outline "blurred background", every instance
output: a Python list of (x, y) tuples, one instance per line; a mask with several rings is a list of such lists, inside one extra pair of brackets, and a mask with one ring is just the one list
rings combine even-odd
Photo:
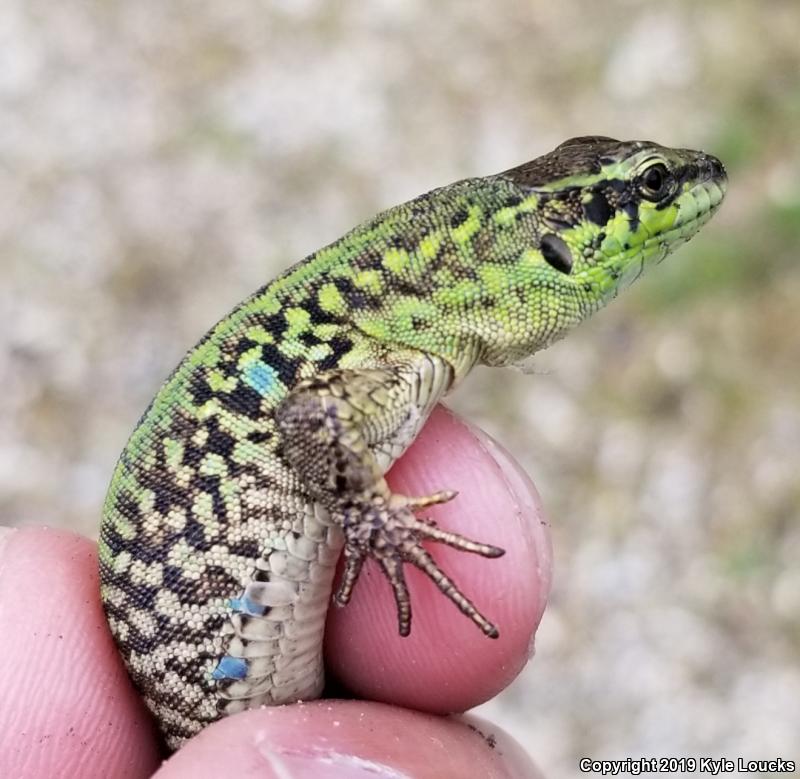
[(731, 174), (727, 204), (698, 238), (584, 327), (538, 359), (534, 374), (478, 370), (450, 403), (496, 436), (536, 479), (552, 520), (556, 559), (555, 588), (538, 636), (536, 657), (516, 683), (480, 711), (519, 738), (549, 776), (573, 775), (578, 757), (683, 756), (800, 759), (800, 144), (800, 7), (796, 0), (584, 3), (381, 0), (357, 3), (287, 0), (137, 2), (5, 0), (0, 6), (0, 514), (3, 524), (48, 523), (94, 536), (112, 466), (136, 420), (165, 376), (208, 327), (271, 276), (383, 208), (458, 178), (497, 172), (548, 151), (568, 136), (602, 134), (705, 149), (723, 158)]

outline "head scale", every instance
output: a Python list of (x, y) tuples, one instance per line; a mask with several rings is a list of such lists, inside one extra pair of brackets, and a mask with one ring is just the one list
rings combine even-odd
[(723, 200), (727, 181), (726, 174), (719, 160), (702, 152), (669, 148), (647, 141), (621, 141), (601, 136), (571, 138), (548, 154), (499, 175), (520, 190), (528, 201), (536, 203), (537, 230), (540, 250), (545, 260), (562, 272), (577, 278), (598, 267), (609, 271), (613, 281), (633, 263), (659, 259), (694, 235)]
[(499, 362), (528, 354), (547, 345), (612, 298), (654, 264), (694, 235), (723, 201), (727, 180), (721, 161), (702, 152), (664, 147), (648, 141), (620, 141), (600, 135), (570, 139), (548, 154), (498, 175), (495, 180), (509, 185), (519, 198), (520, 229), (526, 232), (529, 248), (520, 254), (515, 273), (530, 288), (528, 331), (541, 339), (534, 343), (519, 336), (494, 348)]

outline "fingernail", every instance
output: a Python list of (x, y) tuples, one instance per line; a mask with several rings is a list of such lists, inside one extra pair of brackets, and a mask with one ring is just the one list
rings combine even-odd
[(273, 749), (265, 744), (259, 747), (260, 752), (276, 775), (290, 779), (412, 779), (411, 775), (390, 766), (353, 755), (322, 749), (291, 750), (287, 749)]

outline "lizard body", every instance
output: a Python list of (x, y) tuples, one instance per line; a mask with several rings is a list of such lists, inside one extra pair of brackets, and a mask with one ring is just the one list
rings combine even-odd
[(135, 429), (116, 467), (105, 505), (100, 541), (101, 593), (110, 625), (131, 674), (173, 748), (218, 717), (251, 707), (317, 697), (323, 689), (322, 637), (337, 559), (344, 548), (345, 568), (335, 602), (346, 604), (365, 558), (377, 559), (394, 589), (401, 635), (410, 631), (411, 613), (402, 564), (416, 564), (490, 638), (499, 632), (433, 561), (419, 541), (433, 540), (488, 557), (500, 557), (501, 549), (442, 530), (415, 515), (413, 511), (454, 497), (448, 490), (418, 499), (391, 493), (382, 475), (412, 441), (435, 404), (477, 364), (504, 365), (520, 360), (558, 339), (692, 235), (707, 221), (723, 199), (727, 180), (721, 163), (710, 155), (648, 143), (589, 137), (569, 140), (549, 154), (501, 174), (456, 182), (386, 211), (311, 256), (253, 294), (207, 333), (167, 380)]

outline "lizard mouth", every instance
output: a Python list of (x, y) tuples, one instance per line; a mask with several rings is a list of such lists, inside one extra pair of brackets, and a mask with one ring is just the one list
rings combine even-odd
[(723, 168), (719, 163), (718, 174), (698, 183), (687, 192), (678, 204), (678, 215), (674, 226), (669, 230), (657, 236), (653, 236), (645, 240), (642, 245), (642, 249), (649, 249), (658, 244), (664, 253), (656, 261), (657, 265), (676, 247), (692, 238), (705, 223), (709, 221), (724, 199), (727, 187), (727, 177)]
[(713, 215), (721, 204), (725, 196), (727, 180), (724, 169), (719, 163), (717, 168), (712, 168), (708, 176), (698, 182), (672, 205), (678, 207), (678, 214), (674, 224), (669, 230), (647, 237), (637, 246), (617, 259), (615, 263), (618, 269), (615, 284), (609, 286), (606, 293), (609, 298), (613, 298), (640, 278), (648, 267), (659, 264), (678, 247), (690, 240)]
[(683, 197), (679, 198), (679, 211), (675, 227), (679, 228), (693, 224), (702, 217), (710, 217), (722, 203), (727, 189), (727, 177), (724, 171), (720, 166), (719, 174), (700, 181), (693, 186)]

